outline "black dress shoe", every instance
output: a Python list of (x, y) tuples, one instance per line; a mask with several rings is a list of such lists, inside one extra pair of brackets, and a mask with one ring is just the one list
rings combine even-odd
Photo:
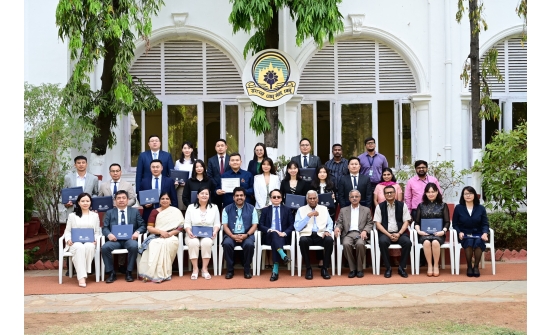
[(114, 270), (110, 272), (109, 276), (106, 280), (106, 283), (114, 283), (112, 282), (116, 281), (117, 277), (116, 278), (116, 273)]
[(67, 270), (65, 274), (65, 276), (69, 276), (69, 270)]
[(272, 274), (270, 278), (270, 280), (271, 282), (279, 280), (278, 279), (278, 273), (276, 273), (272, 272)]
[(313, 279), (313, 274), (311, 266), (310, 268), (307, 268), (306, 271), (305, 279), (309, 280)]
[(479, 267), (478, 269), (478, 267), (474, 267), (473, 270), (473, 276), (476, 277), (480, 277)]
[(252, 277), (252, 276), (249, 271), (245, 271), (244, 274), (244, 278), (247, 279), (251, 279)]
[(127, 270), (126, 266), (122, 265), (120, 265), (118, 269), (118, 272), (125, 275), (127, 271)]
[(330, 279), (331, 277), (328, 272), (327, 268), (323, 267), (322, 269), (321, 267), (321, 275), (323, 278), (324, 279)]
[(408, 275), (404, 269), (400, 267), (398, 267), (398, 273), (401, 277), (406, 278), (408, 277)]
[(225, 276), (226, 279), (232, 279), (234, 275), (233, 271), (228, 271)]
[(357, 272), (356, 270), (352, 270), (348, 275), (348, 278), (353, 278), (357, 276)]
[(132, 272), (128, 271), (126, 273), (125, 280), (128, 282), (133, 282), (134, 280), (133, 275), (132, 277)]
[(291, 259), (287, 256), (286, 255), (282, 261), (284, 265), (287, 265), (290, 261), (291, 263)]
[(357, 274), (357, 278), (361, 278), (365, 276), (364, 275), (363, 271), (358, 271)]
[(467, 270), (467, 275), (468, 277), (472, 277), (474, 276), (473, 269), (470, 267), (468, 267)]
[(392, 275), (392, 270), (391, 268), (387, 268), (384, 274), (385, 279), (386, 278), (390, 278)]

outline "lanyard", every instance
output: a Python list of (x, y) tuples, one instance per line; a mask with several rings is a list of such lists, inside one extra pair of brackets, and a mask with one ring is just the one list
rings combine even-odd
[(367, 154), (368, 155), (366, 155), (369, 162), (369, 166), (370, 164), (369, 168), (372, 168), (376, 155), (376, 153), (374, 157), (371, 157), (371, 156)]

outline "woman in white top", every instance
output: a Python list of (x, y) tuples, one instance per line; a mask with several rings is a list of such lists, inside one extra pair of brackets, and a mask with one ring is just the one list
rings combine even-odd
[[(76, 271), (78, 281), (80, 287), (86, 287), (86, 283), (87, 273), (91, 273), (91, 264), (94, 257), (97, 241), (101, 235), (99, 216), (96, 212), (90, 211), (91, 203), (91, 196), (87, 193), (81, 193), (77, 198), (74, 212), (69, 214), (64, 235), (66, 243), (69, 248), (69, 252), (73, 254), (72, 260)], [(73, 228), (93, 228), (95, 240), (92, 242), (81, 243), (72, 241), (71, 232)]]
[[(202, 263), (201, 276), (206, 279), (211, 279), (208, 269), (208, 265), (211, 257), (211, 250), (215, 239), (221, 226), (220, 219), (220, 214), (217, 205), (210, 203), (210, 191), (207, 187), (203, 187), (198, 190), (196, 202), (193, 204), (189, 205), (185, 216), (184, 228), (186, 232), (185, 243), (188, 247), (189, 257), (193, 267), (191, 279), (195, 281), (198, 277), (198, 255), (200, 249), (202, 257)], [(213, 232), (211, 237), (197, 237), (192, 232), (192, 226), (204, 226), (213, 228)]]
[(271, 158), (263, 158), (261, 165), (261, 169), (262, 173), (254, 176), (254, 193), (256, 201), (255, 207), (258, 212), (258, 217), (260, 214), (260, 210), (265, 207), (271, 205), (270, 197), (269, 196), (269, 192), (274, 189), (279, 189), (280, 185), (280, 181), (277, 175), (276, 169), (273, 162)]
[[(180, 159), (176, 161), (174, 169), (176, 170), (185, 171), (189, 172), (189, 177), (191, 177), (193, 165), (197, 158), (194, 149), (193, 144), (187, 141), (182, 144), (181, 154)], [(183, 212), (186, 208), (182, 200), (182, 198), (184, 187), (184, 183), (181, 184), (177, 182), (175, 182), (176, 189), (178, 198), (178, 208)]]

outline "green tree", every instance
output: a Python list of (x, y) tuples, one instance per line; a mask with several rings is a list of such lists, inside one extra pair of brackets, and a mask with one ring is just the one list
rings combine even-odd
[(88, 139), (93, 132), (93, 128), (89, 121), (92, 115), (86, 115), (76, 118), (60, 109), (61, 99), (61, 89), (59, 85), (47, 84), (36, 86), (25, 83), (24, 92), (24, 176), (25, 194), (32, 199), (32, 210), (38, 214), (42, 225), (46, 230), (52, 243), (55, 252), (57, 252), (57, 241), (55, 234), (59, 226), (59, 205), (61, 201), (61, 192), (64, 182), (64, 176), (72, 166), (72, 160), (70, 156), (70, 148), (81, 149), (81, 145)]
[[(97, 129), (92, 138), (91, 152), (103, 156), (116, 142), (116, 135), (112, 130), (117, 124), (118, 117), (134, 111), (149, 111), (161, 108), (161, 104), (150, 89), (138, 78), (132, 77), (129, 72), (130, 64), (134, 57), (136, 35), (146, 41), (147, 49), (152, 28), (151, 17), (157, 14), (160, 8), (164, 4), (162, 0), (60, 0), (56, 10), (56, 20), (59, 36), (62, 40), (68, 40), (71, 60), (75, 62), (71, 76), (63, 91), (61, 107), (75, 117), (84, 116), (89, 117), (93, 111), (90, 121)], [(100, 90), (94, 91), (90, 88), (90, 75), (100, 60), (103, 65)]]
[[(334, 35), (344, 30), (341, 14), (338, 9), (338, 5), (343, 0), (303, 0), (299, 1), (287, 0), (229, 0), (234, 5), (228, 21), (233, 25), (233, 33), (243, 30), (247, 33), (255, 31), (246, 44), (243, 53), (245, 59), (249, 53), (253, 54), (266, 49), (279, 49), (278, 18), (278, 12), (285, 7), (289, 8), (291, 17), (296, 22), (296, 42), (299, 47), (308, 38), (312, 37), (320, 49), (328, 38), (329, 43), (334, 43)], [(266, 147), (278, 148), (278, 130), (281, 125), (279, 120), (277, 107), (264, 107), (254, 104), (254, 113), (249, 126), (255, 131), (257, 135), (264, 134)]]

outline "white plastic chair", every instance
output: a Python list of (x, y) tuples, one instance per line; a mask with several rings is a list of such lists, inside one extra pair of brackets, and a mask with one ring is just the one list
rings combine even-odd
[[(376, 257), (376, 274), (380, 276), (380, 258), (381, 256), (379, 244), (379, 239), (377, 229), (375, 224), (373, 228), (376, 249), (375, 253)], [(414, 274), (415, 270), (415, 265), (414, 258), (415, 260), (414, 251), (414, 243), (411, 248), (410, 255), (411, 270), (411, 274)], [(394, 243), (390, 244), (389, 249), (401, 249), (401, 246), (398, 244), (392, 244)], [(411, 236), (412, 236), (411, 227), (409, 226), (408, 228), (410, 235)], [(413, 242), (411, 238), (411, 243)]]
[[(450, 240), (446, 240), (444, 244), (440, 245), (440, 258), (441, 268), (444, 269), (446, 268), (445, 259), (445, 249), (449, 249), (451, 266), (451, 273), (453, 276), (455, 272), (454, 267), (455, 262), (454, 257), (454, 238), (451, 232), (452, 224), (451, 224), (449, 229), (446, 234), (446, 238), (448, 236)], [(419, 243), (419, 235), (415, 229), (411, 229), (413, 234), (413, 247), (415, 250), (415, 270), (416, 275), (419, 275), (420, 259), (420, 251), (423, 247), (423, 245)]]
[[(371, 242), (369, 243), (365, 243), (365, 247), (366, 249), (371, 251), (371, 260), (373, 276), (376, 272), (375, 268), (376, 260), (375, 261), (374, 240), (374, 230), (369, 231), (369, 238), (368, 242)], [(337, 272), (340, 277), (341, 275), (342, 263), (343, 249), (343, 245), (341, 244), (341, 240), (340, 235), (336, 240), (337, 245), (336, 246), (337, 251), (338, 249), (337, 262)], [(363, 266), (365, 269), (366, 257)]]
[[(302, 256), (299, 243), (300, 238), (298, 230), (293, 232), (296, 234), (297, 256), (298, 276), (301, 276), (302, 266)], [(335, 248), (333, 243), (333, 248), (331, 256), (331, 262), (332, 276), (336, 275), (335, 274)], [(324, 246), (311, 246), (310, 245), (309, 250), (324, 250)], [(334, 234), (332, 231), (331, 236), (334, 240)]]
[[(211, 259), (213, 268), (213, 272), (214, 276), (218, 276), (218, 241), (220, 234), (221, 228), (213, 241), (213, 244), (211, 252)], [(178, 254), (178, 268), (183, 269), (183, 256), (184, 252), (189, 250), (188, 246), (183, 244), (184, 239), (183, 234), (179, 234), (182, 235), (180, 240), (181, 256)], [(192, 264), (190, 259), (188, 259), (188, 271), (192, 272)], [(180, 275), (181, 277), (184, 270), (180, 270)], [(178, 253), (179, 252), (180, 249), (178, 249)], [(180, 261), (181, 258), (181, 263)]]
[[(488, 229), (490, 230), (489, 237), (489, 242), (485, 243), (486, 247), (490, 249), (491, 254), (492, 274), (495, 275), (496, 273), (495, 251), (494, 244), (494, 230), (491, 228)], [(452, 229), (453, 237), (455, 245), (455, 274), (458, 275), (460, 266), (460, 251), (462, 247), (458, 239), (458, 235), (456, 230)], [(485, 267), (485, 258), (482, 253), (481, 264), (483, 270)]]
[[(179, 232), (178, 235), (178, 248), (177, 252), (176, 257), (178, 261), (178, 271), (179, 277), (183, 277), (183, 269), (184, 253), (187, 249), (188, 252), (188, 248), (183, 242), (183, 232)], [(143, 236), (142, 240), (145, 241), (149, 234), (147, 231)], [(137, 260), (138, 264), (140, 262), (142, 255), (138, 253)], [(191, 264), (189, 261), (189, 268), (188, 266), (190, 272), (191, 270)], [(141, 244), (142, 243), (138, 243), (139, 245), (140, 248)]]
[[(125, 249), (117, 249), (113, 250), (111, 254), (114, 255), (127, 254), (128, 250), (124, 248)], [(101, 281), (104, 281), (105, 271), (105, 267), (104, 262), (102, 256), (101, 259)], [(137, 239), (138, 243), (138, 248), (140, 247), (142, 242), (143, 234), (139, 234)], [(138, 252), (138, 257), (136, 260), (136, 270), (139, 276), (139, 264), (140, 256)], [(102, 246), (106, 243), (105, 239), (105, 236), (101, 236), (101, 246)]]
[[(223, 228), (223, 224), (219, 231), (218, 238), (218, 242), (219, 262), (218, 275), (222, 275), (222, 269), (225, 263), (223, 256), (224, 252), (222, 244), (224, 235)], [(255, 240), (254, 245), (255, 249), (253, 253), (252, 266), (252, 275), (259, 275), (256, 270), (256, 257), (258, 246), (259, 235), (259, 231), (257, 229), (254, 233)], [(243, 250), (241, 246), (235, 246), (234, 251)]]
[[(259, 238), (257, 242), (257, 254), (256, 258), (258, 263), (257, 264), (257, 275), (259, 276), (261, 270), (265, 270), (265, 266), (266, 250), (271, 250), (271, 245), (262, 245), (261, 240), (262, 233), (261, 230), (258, 234)], [(294, 276), (295, 266), (294, 267), (295, 261), (295, 236), (293, 231), (291, 234), (291, 245), (283, 245), (283, 250), (290, 250), (290, 255), (291, 261), (288, 265), (288, 268), (291, 272), (291, 276)]]
[[(58, 245), (59, 249), (58, 251), (59, 259), (59, 284), (62, 284), (63, 274), (63, 261), (64, 257), (67, 257), (67, 263), (69, 271), (69, 277), (72, 278), (73, 274), (73, 265), (72, 260), (73, 254), (67, 250), (69, 250), (69, 246), (65, 244), (65, 236), (60, 236)], [(94, 259), (95, 266), (95, 270), (96, 282), (99, 282), (100, 264), (99, 260), (100, 256), (100, 243), (96, 243)], [(99, 236), (96, 236), (96, 241), (101, 242), (98, 240)]]

